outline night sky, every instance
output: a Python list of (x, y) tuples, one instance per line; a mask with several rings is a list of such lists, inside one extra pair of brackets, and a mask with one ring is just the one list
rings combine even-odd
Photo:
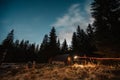
[(5, 39), (9, 31), (10, 32), (13, 28), (15, 31), (15, 41), (16, 39), (23, 40), (21, 39), (28, 40), (32, 43), (40, 44), (42, 41), (45, 34), (49, 34), (50, 30), (53, 25), (56, 29), (58, 38), (59, 38), (62, 43), (64, 39), (67, 39), (67, 41), (69, 45), (71, 44), (71, 40), (72, 34), (76, 29), (77, 25), (81, 25), (79, 26), (84, 29), (87, 27), (88, 23), (92, 23), (93, 19), (91, 18), (90, 11), (90, 5), (92, 1), (93, 0), (0, 0), (0, 44), (4, 38)]

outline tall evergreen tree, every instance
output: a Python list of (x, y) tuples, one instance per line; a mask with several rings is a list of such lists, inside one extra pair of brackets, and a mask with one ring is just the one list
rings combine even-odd
[[(83, 29), (80, 29), (80, 26), (77, 27), (76, 33), (75, 32), (73, 33), (73, 37), (72, 37), (72, 48), (74, 53), (75, 52), (77, 54), (81, 55), (82, 57), (83, 55), (88, 55), (88, 56), (93, 54), (91, 54), (93, 52), (93, 47), (92, 46), (93, 44), (91, 43), (93, 38), (92, 38), (93, 36), (92, 35), (93, 35), (93, 31), (91, 31), (91, 26), (89, 24), (87, 31), (88, 32), (88, 34), (85, 33), (85, 31)], [(89, 34), (89, 36), (88, 35)], [(89, 38), (90, 37), (90, 38)], [(90, 41), (91, 40), (91, 41)]]
[(76, 32), (74, 32), (72, 38), (72, 48), (73, 52), (77, 52), (77, 37)]
[(56, 47), (57, 40), (56, 42), (57, 38), (56, 33), (56, 31), (54, 27), (51, 29), (50, 36), (49, 34), (50, 38), (49, 36), (50, 40), (49, 38), (50, 42), (50, 45), (54, 47)]
[(110, 6), (110, 12), (108, 13), (110, 13), (108, 21), (110, 23), (111, 29), (112, 39), (114, 39), (114, 43), (115, 41), (118, 45), (118, 42), (120, 46), (120, 35), (119, 37), (120, 31), (120, 1), (118, 0), (110, 0), (109, 4)]
[(85, 47), (85, 43), (86, 35), (83, 29), (80, 29), (80, 26), (77, 27), (77, 33), (76, 31), (77, 35), (77, 47), (78, 53), (84, 53), (85, 49), (84, 51)]
[[(26, 56), (26, 50), (25, 45), (26, 47), (25, 43), (26, 41), (25, 40), (21, 40), (19, 46), (18, 51), (16, 57), (17, 57), (17, 61), (20, 62), (28, 60), (28, 58)], [(27, 44), (27, 46), (28, 46), (28, 45)]]
[(90, 42), (90, 44), (95, 46), (95, 39), (94, 32), (94, 28), (90, 25), (92, 24), (88, 24), (88, 26), (86, 30), (89, 42)]
[[(120, 52), (119, 48), (120, 46), (120, 1), (118, 0), (94, 0), (92, 4), (91, 3), (92, 17), (94, 18), (94, 22), (93, 25), (95, 29), (95, 38), (98, 50), (102, 51), (100, 52), (109, 53), (113, 53), (114, 57), (115, 52), (117, 55), (119, 51)], [(106, 55), (108, 57), (109, 55), (110, 54)], [(106, 49), (108, 50), (105, 50)]]
[(3, 50), (4, 48), (4, 53), (5, 61), (12, 61), (13, 56), (12, 52), (14, 51), (12, 50), (14, 45), (13, 43), (14, 37), (14, 30), (11, 30), (10, 33), (8, 33), (7, 37), (3, 40), (2, 44)]
[(23, 39), (20, 43), (20, 45), (19, 45), (21, 49), (24, 47), (24, 41)]
[(13, 62), (17, 62), (19, 57), (20, 57), (19, 54), (20, 50), (19, 49), (19, 40), (16, 40), (14, 43), (13, 54), (12, 52), (13, 58)]
[(26, 40), (23, 45), (25, 46), (23, 47), (26, 51), (27, 50), (29, 45), (29, 41), (27, 40)]
[(5, 40), (3, 40), (2, 45), (3, 46), (5, 47), (3, 48), (9, 48), (13, 46), (14, 34), (14, 30), (11, 30), (10, 33), (9, 32)]
[(47, 34), (45, 34), (45, 35), (42, 42), (40, 46), (40, 48), (38, 52), (37, 57), (38, 58), (37, 61), (40, 62), (47, 62), (47, 60), (49, 52), (49, 38)]
[(89, 47), (89, 52), (92, 53), (97, 50), (96, 45), (96, 43), (94, 33), (94, 28), (90, 25), (92, 24), (88, 24), (88, 26), (86, 30), (87, 34), (87, 36)]
[(93, 32), (94, 28), (90, 25), (92, 24), (88, 24), (88, 26), (86, 30), (87, 34), (89, 37), (89, 38), (93, 39), (94, 37), (94, 30)]
[(35, 44), (30, 44), (28, 50), (28, 52), (27, 56), (29, 61), (35, 61), (36, 60), (35, 57), (36, 57), (35, 52)]
[(46, 34), (43, 39), (43, 42), (41, 43), (40, 50), (42, 53), (46, 53), (43, 51), (47, 51), (47, 50), (49, 43), (49, 39), (47, 34)]
[(49, 37), (49, 49), (50, 55), (48, 56), (54, 56), (58, 54), (59, 53), (59, 49), (57, 45), (57, 40), (56, 31), (54, 27), (51, 29), (51, 31)]
[(17, 49), (19, 46), (19, 40), (16, 40), (14, 44), (14, 45)]
[(68, 46), (66, 40), (67, 39), (65, 39), (62, 45), (62, 46), (61, 50), (63, 54), (66, 54), (68, 51)]
[(96, 36), (96, 40), (102, 42), (103, 44), (107, 42), (108, 44), (108, 42), (110, 43), (117, 40), (118, 42), (120, 39), (120, 35), (119, 37), (120, 31), (120, 27), (119, 29), (120, 23), (120, 14), (119, 16), (120, 12), (120, 4), (119, 0), (94, 0), (92, 4), (91, 3), (92, 7), (91, 5), (92, 11), (92, 15), (95, 20), (93, 26), (94, 24), (95, 30), (96, 28), (95, 32)]

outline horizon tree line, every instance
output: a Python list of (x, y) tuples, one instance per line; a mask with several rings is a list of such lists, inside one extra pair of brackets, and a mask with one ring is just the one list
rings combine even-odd
[[(74, 39), (72, 40), (74, 43), (72, 43), (72, 46), (68, 47), (68, 45), (66, 40), (65, 38), (62, 44), (60, 44), (60, 40), (57, 37), (56, 33), (56, 29), (54, 27), (50, 30), (52, 31), (49, 33), (49, 37), (46, 33), (40, 46), (40, 47), (34, 43), (29, 43), (29, 40), (20, 40), (22, 41), (16, 40), (14, 42), (14, 30), (11, 30), (10, 33), (9, 32), (6, 38), (5, 38), (0, 46), (1, 51), (2, 50), (0, 54), (1, 56), (1, 60), (4, 54), (5, 58), (4, 56), (4, 62), (22, 62), (35, 61), (33, 60), (40, 62), (47, 62), (49, 58), (53, 57), (57, 55), (68, 54), (75, 52), (73, 51), (78, 52), (77, 51), (80, 53), (83, 51), (80, 51), (79, 52), (79, 47), (83, 47), (82, 48), (81, 50), (84, 48), (84, 51), (86, 51), (85, 48), (87, 48), (82, 46), (85, 46), (86, 45), (88, 48), (87, 44), (82, 44), (84, 45), (79, 46), (77, 50), (78, 51), (74, 50), (77, 47), (74, 47), (75, 44), (79, 44), (76, 41), (74, 42)], [(79, 30), (80, 26), (79, 28), (79, 25), (77, 30), (80, 37), (81, 34), (82, 38), (81, 39), (82, 41), (86, 41), (85, 40), (87, 41), (88, 37), (87, 39), (88, 35), (81, 29)], [(79, 37), (77, 36), (77, 40), (80, 40)], [(92, 27), (90, 25), (89, 23), (89, 27), (88, 29)], [(69, 49), (70, 48), (73, 50), (69, 51)], [(83, 42), (78, 42), (81, 43)], [(91, 34), (90, 32), (89, 34)], [(82, 40), (83, 38), (84, 40)], [(84, 42), (86, 43), (88, 42)]]
[(53, 57), (57, 55), (64, 54), (72, 54), (76, 53), (82, 56), (86, 55), (87, 56), (93, 56), (93, 53), (98, 50), (105, 51), (102, 49), (109, 49), (107, 52), (113, 51), (111, 52), (120, 52), (119, 48), (120, 46), (120, 4), (119, 0), (93, 0), (93, 1), (91, 5), (91, 14), (94, 19), (93, 25), (89, 24), (86, 30), (81, 29), (79, 24), (76, 30), (76, 32), (73, 32), (73, 33), (71, 45), (69, 48), (66, 39), (64, 40), (62, 44), (60, 44), (60, 40), (58, 38), (56, 34), (56, 29), (53, 27), (50, 32), (48, 36), (48, 34), (45, 34), (45, 35), (41, 44), (42, 45), (40, 45), (33, 43), (29, 43), (29, 40), (20, 40), (22, 41), (16, 40), (14, 42), (14, 30), (11, 30), (11, 31), (3, 41), (1, 45), (0, 46), (0, 61), (11, 62), (24, 62), (31, 61), (35, 60), (39, 62), (47, 62), (49, 58)]

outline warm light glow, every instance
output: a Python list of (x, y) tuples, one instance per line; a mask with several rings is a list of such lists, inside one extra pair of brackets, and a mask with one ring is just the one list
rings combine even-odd
[(85, 67), (95, 67), (97, 65), (93, 64), (89, 64), (85, 65)]
[(88, 64), (84, 65), (80, 64), (75, 64), (71, 67), (82, 68), (93, 67), (97, 66), (93, 64)]
[(68, 57), (68, 61), (71, 61), (71, 59), (72, 58)]
[(77, 59), (78, 57), (79, 56), (74, 56), (74, 59)]
[(71, 67), (79, 68), (77, 67), (83, 68), (84, 66), (85, 65), (75, 64)]

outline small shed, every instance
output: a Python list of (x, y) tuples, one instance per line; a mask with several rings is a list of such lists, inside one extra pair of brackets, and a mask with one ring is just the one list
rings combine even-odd
[(50, 59), (50, 61), (51, 63), (56, 62), (62, 62), (66, 65), (68, 65), (72, 64), (73, 60), (72, 62), (72, 57), (68, 54), (61, 54), (63, 55), (58, 55)]

